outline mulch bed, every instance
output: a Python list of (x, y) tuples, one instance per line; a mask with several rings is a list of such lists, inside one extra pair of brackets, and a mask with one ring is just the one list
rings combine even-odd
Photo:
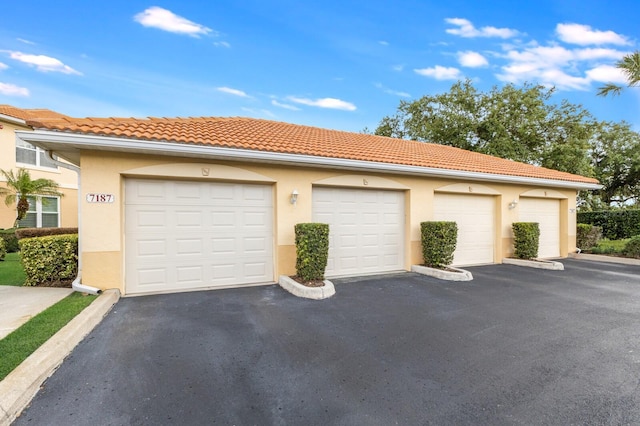
[(302, 285), (303, 285), (307, 287), (320, 287), (324, 286), (324, 281), (322, 280), (318, 280), (306, 281), (301, 278), (298, 276), (291, 276), (289, 277)]
[(44, 287), (65, 288), (71, 288), (73, 280), (63, 280), (61, 281), (54, 281), (42, 283), (38, 284), (37, 287)]

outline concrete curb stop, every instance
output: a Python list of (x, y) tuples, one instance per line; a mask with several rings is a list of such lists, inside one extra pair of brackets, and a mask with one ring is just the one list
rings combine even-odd
[(424, 275), (430, 276), (438, 279), (452, 281), (469, 281), (473, 280), (473, 275), (468, 271), (463, 269), (452, 267), (447, 268), (451, 270), (445, 270), (428, 267), (421, 265), (411, 265), (411, 271), (417, 273)]
[(285, 275), (281, 275), (279, 278), (279, 285), (284, 289), (298, 297), (313, 299), (318, 300), (329, 298), (335, 294), (335, 288), (332, 282), (324, 279), (324, 286), (320, 287), (308, 287), (301, 284)]
[(508, 258), (504, 258), (502, 261), (503, 264), (508, 264), (518, 266), (550, 270), (564, 271), (564, 265), (560, 262), (548, 260), (536, 259), (531, 260), (523, 259)]
[(107, 290), (46, 342), (26, 359), (0, 383), (0, 426), (9, 425), (18, 417), (31, 401), (47, 378), (54, 372), (82, 339), (98, 325), (119, 299), (120, 295), (119, 290)]

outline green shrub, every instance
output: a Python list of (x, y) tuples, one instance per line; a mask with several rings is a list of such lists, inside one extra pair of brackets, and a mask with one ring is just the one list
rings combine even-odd
[(0, 230), (0, 239), (4, 240), (6, 247), (7, 253), (11, 253), (19, 251), (18, 240), (16, 234), (15, 235), (16, 228), (12, 228), (10, 229), (4, 229)]
[(537, 258), (538, 254), (540, 230), (539, 229), (539, 224), (535, 222), (516, 222), (512, 224), (514, 236), (514, 257), (521, 259), (532, 259)]
[(306, 281), (319, 280), (323, 280), (328, 258), (329, 242), (329, 225), (321, 223), (300, 223), (295, 225), (296, 265), (297, 276)]
[(623, 250), (623, 254), (627, 257), (636, 258), (640, 258), (640, 235), (631, 238), (626, 244)]
[(576, 246), (582, 250), (587, 250), (592, 248), (596, 246), (598, 242), (602, 237), (602, 231), (600, 227), (587, 224), (577, 223), (577, 229)]
[(24, 270), (27, 278), (24, 285), (28, 286), (43, 285), (50, 285), (55, 286), (72, 281), (77, 276), (78, 244), (78, 234), (70, 234), (20, 239), (19, 243)]
[(4, 240), (0, 238), (0, 261), (4, 260), (5, 257), (7, 252), (6, 248), (6, 244)]
[(578, 212), (577, 217), (577, 222), (589, 224), (601, 227), (603, 236), (611, 240), (617, 240), (631, 237), (636, 235), (640, 235), (640, 210), (636, 209), (627, 209), (623, 210), (592, 211), (588, 212)]
[(425, 266), (436, 268), (444, 268), (450, 265), (453, 261), (453, 256), (457, 243), (458, 228), (456, 222), (438, 221), (432, 221), (428, 222), (421, 222), (421, 232), (422, 252)]
[(15, 230), (15, 234), (19, 240), (25, 238), (41, 237), (46, 236), (55, 235), (78, 234), (78, 228), (53, 228), (19, 228)]

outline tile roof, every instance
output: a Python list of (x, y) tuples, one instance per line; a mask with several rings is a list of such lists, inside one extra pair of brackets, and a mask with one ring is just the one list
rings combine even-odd
[(59, 119), (67, 117), (67, 116), (48, 109), (23, 109), (4, 104), (0, 104), (0, 114), (23, 120), (55, 119)]
[(295, 154), (442, 169), (594, 184), (598, 182), (594, 179), (503, 159), (448, 146), (365, 134), (347, 132), (259, 119), (236, 117), (160, 118), (139, 119), (135, 118), (73, 118), (62, 117), (27, 121), (34, 128), (71, 133), (153, 141), (165, 141), (174, 143)]

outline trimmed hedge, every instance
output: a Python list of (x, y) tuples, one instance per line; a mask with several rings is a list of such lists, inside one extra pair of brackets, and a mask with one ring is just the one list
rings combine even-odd
[(512, 225), (514, 236), (514, 257), (521, 259), (533, 259), (538, 257), (539, 241), (540, 232), (538, 223), (534, 222), (514, 222)]
[(453, 255), (456, 248), (457, 242), (458, 227), (456, 222), (440, 221), (420, 222), (421, 232), (422, 252), (425, 266), (442, 269), (450, 265), (453, 261)]
[(588, 224), (578, 223), (577, 228), (576, 244), (577, 248), (583, 250), (587, 250), (592, 248), (596, 246), (599, 241), (602, 237), (602, 228)]
[(603, 237), (613, 240), (617, 240), (621, 239), (630, 238), (636, 235), (640, 235), (640, 209), (626, 209), (624, 210), (577, 212), (577, 222), (594, 225), (602, 228)]
[(46, 286), (58, 286), (62, 284), (69, 283), (77, 276), (78, 262), (78, 234), (68, 234), (66, 235), (56, 235), (21, 239), (19, 242), (22, 261), (26, 277), (24, 285), (29, 286), (41, 285)]
[(640, 258), (640, 234), (639, 236), (632, 237), (626, 244), (623, 250), (623, 254), (627, 257), (636, 258)]
[(15, 233), (18, 239), (38, 237), (48, 236), (53, 235), (57, 235), (78, 234), (78, 228), (74, 228), (68, 227), (70, 228), (20, 228), (15, 230)]
[(296, 265), (297, 276), (306, 281), (323, 280), (328, 259), (329, 241), (329, 225), (321, 223), (300, 223), (295, 225)]
[(6, 246), (6, 244), (4, 240), (0, 238), (0, 261), (4, 260), (5, 257), (7, 253)]
[(9, 229), (4, 229), (0, 230), (0, 238), (5, 242), (7, 253), (11, 253), (19, 251), (18, 240), (15, 232), (17, 228), (11, 228)]

